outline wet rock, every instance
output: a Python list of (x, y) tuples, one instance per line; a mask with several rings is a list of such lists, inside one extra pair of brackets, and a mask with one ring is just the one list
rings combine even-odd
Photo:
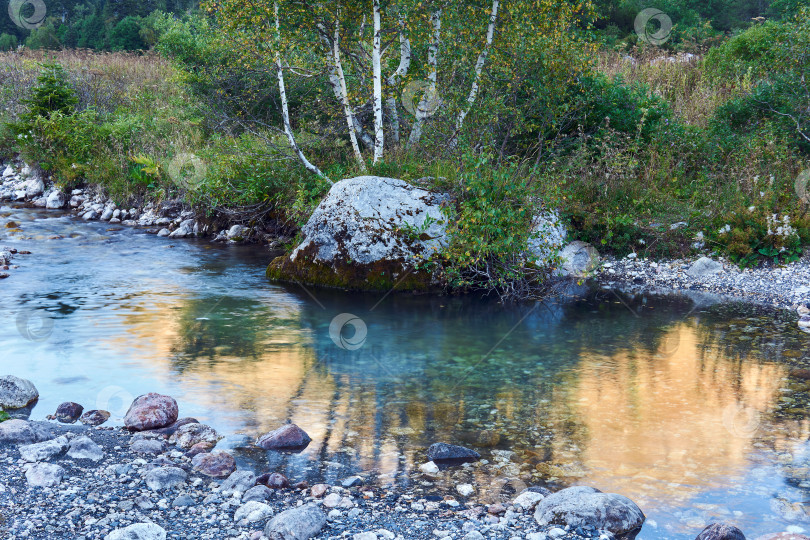
[(440, 471), (439, 467), (432, 461), (419, 465), (419, 469), (424, 473), (430, 475), (434, 475), (439, 473)]
[(238, 241), (242, 240), (247, 234), (250, 230), (248, 228), (240, 225), (234, 225), (227, 231), (227, 237), (229, 240)]
[(83, 408), (80, 404), (73, 402), (64, 402), (57, 407), (55, 416), (58, 421), (64, 423), (75, 423), (79, 418), (83, 412)]
[(46, 209), (62, 209), (67, 205), (68, 201), (67, 195), (60, 191), (56, 190), (51, 192), (48, 196), (46, 200)]
[(36, 388), (31, 381), (10, 375), (0, 377), (0, 409), (6, 410), (23, 408), (38, 400), (39, 394)]
[(180, 426), (170, 437), (169, 442), (178, 446), (184, 449), (189, 449), (199, 443), (209, 443), (212, 449), (222, 437), (211, 427), (200, 423), (191, 423)]
[(306, 540), (313, 537), (319, 533), (327, 523), (326, 515), (315, 504), (308, 504), (303, 506), (287, 510), (272, 518), (267, 524), (263, 533), (271, 540)]
[(161, 527), (152, 523), (137, 523), (124, 528), (114, 530), (109, 535), (105, 536), (105, 540), (166, 540), (166, 531)]
[(35, 462), (46, 461), (62, 453), (67, 449), (69, 442), (66, 437), (61, 436), (54, 439), (42, 442), (19, 446), (18, 449), (23, 460), (29, 462)]
[(58, 485), (61, 481), (65, 472), (63, 468), (57, 465), (48, 463), (36, 463), (28, 467), (25, 474), (28, 484), (33, 487), (50, 487)]
[(261, 485), (257, 485), (245, 491), (245, 492), (242, 498), (242, 502), (255, 501), (261, 502), (267, 500), (271, 497), (273, 492), (267, 486)]
[(236, 493), (245, 493), (252, 487), (256, 485), (256, 476), (248, 471), (234, 471), (226, 480), (225, 479), (215, 491), (222, 493), (224, 496), (229, 497)]
[(595, 270), (599, 266), (600, 258), (598, 251), (590, 244), (580, 241), (574, 241), (567, 245), (560, 253), (560, 257), (563, 262), (561, 269), (561, 274), (576, 277), (582, 277), (586, 276)]
[(364, 484), (363, 478), (359, 476), (352, 476), (344, 479), (341, 483), (344, 488), (348, 488), (360, 486)]
[(255, 522), (267, 520), (274, 514), (273, 509), (268, 505), (264, 503), (256, 501), (248, 501), (238, 508), (234, 514), (234, 519), (239, 525), (243, 526)]
[(443, 443), (434, 443), (429, 448), (427, 452), (428, 458), (435, 463), (438, 461), (453, 461), (476, 460), (480, 459), (479, 453), (465, 447)]
[(12, 419), (4, 422), (0, 422), (0, 445), (5, 444), (28, 444), (45, 441), (51, 438), (50, 433), (42, 425), (18, 419)]
[(74, 459), (88, 459), (94, 461), (98, 461), (102, 459), (104, 455), (102, 448), (88, 437), (86, 435), (73, 439), (70, 443), (67, 455)]
[(313, 497), (318, 498), (323, 497), (330, 487), (326, 484), (317, 484), (312, 487), (310, 492)]
[(163, 228), (159, 230), (157, 234), (158, 237), (166, 237), (170, 236), (171, 232), (170, 230), (166, 228)]
[(696, 538), (696, 540), (745, 540), (745, 537), (741, 530), (730, 524), (720, 522), (722, 523), (714, 523), (706, 527)]
[(229, 453), (222, 451), (215, 451), (215, 452), (199, 454), (193, 457), (192, 462), (195, 470), (207, 476), (215, 478), (225, 478), (231, 475), (236, 469), (236, 464), (234, 458)]
[(135, 399), (126, 414), (124, 420), (125, 426), (132, 431), (141, 431), (167, 427), (174, 423), (178, 417), (178, 407), (176, 402), (173, 398), (155, 393), (148, 393)]
[(187, 478), (187, 473), (178, 467), (168, 466), (153, 469), (148, 472), (145, 477), (146, 484), (152, 491), (161, 491), (174, 488), (185, 483)]
[(634, 540), (645, 520), (645, 516), (635, 503), (622, 495), (603, 493), (591, 487), (578, 486), (562, 490), (547, 497), (538, 503), (534, 516), (540, 526), (554, 525), (575, 527), (590, 526), (609, 531), (619, 539)]
[(308, 434), (302, 429), (295, 424), (287, 424), (259, 438), (256, 445), (266, 450), (302, 450), (307, 447), (311, 440)]
[(706, 257), (701, 257), (687, 269), (686, 274), (694, 278), (718, 274), (723, 271), (723, 266), (721, 263), (714, 261), (710, 258)]
[(100, 425), (106, 422), (110, 417), (111, 413), (107, 411), (103, 410), (89, 410), (84, 413), (79, 419), (81, 423), (87, 425), (91, 426), (95, 426)]
[(272, 489), (281, 489), (288, 488), (290, 484), (288, 479), (283, 475), (279, 473), (264, 473), (256, 479), (256, 484), (264, 485)]
[(169, 238), (183, 238), (188, 237), (194, 235), (194, 227), (195, 223), (194, 219), (186, 219), (180, 223), (177, 229), (170, 233)]

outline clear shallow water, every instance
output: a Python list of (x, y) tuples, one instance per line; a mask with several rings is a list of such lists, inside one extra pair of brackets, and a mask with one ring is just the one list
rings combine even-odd
[[(295, 479), (336, 481), (358, 470), (372, 475), (377, 483), (421, 489), (427, 495), (450, 493), (456, 483), (474, 478), (480, 501), (491, 502), (533, 483), (556, 487), (577, 483), (625, 494), (639, 504), (649, 518), (639, 539), (693, 539), (705, 524), (722, 518), (739, 524), (749, 538), (797, 527), (810, 532), (806, 501), (810, 500), (810, 380), (810, 338), (795, 329), (795, 323), (746, 308), (719, 305), (702, 307), (685, 298), (619, 296), (604, 292), (539, 304), (505, 307), (482, 299), (344, 294), (268, 284), (263, 275), (269, 255), (255, 247), (213, 246), (203, 242), (168, 240), (99, 222), (87, 223), (51, 212), (6, 207), (0, 211), (0, 245), (34, 252), (16, 257), (11, 279), (0, 280), (0, 371), (32, 379), (42, 394), (31, 418), (42, 419), (66, 399), (112, 411), (117, 423), (133, 397), (149, 391), (171, 394), (181, 406), (181, 416), (193, 416), (219, 429), (243, 466), (279, 470)], [(491, 464), (426, 485), (416, 472), (427, 446), (438, 439), (476, 447)], [(314, 442), (297, 456), (251, 451), (249, 441), (290, 419), (307, 429)], [(343, 312), (355, 315), (365, 325), (365, 341), (348, 326), (330, 337), (330, 322)], [(4, 228), (13, 219), (20, 229)]]

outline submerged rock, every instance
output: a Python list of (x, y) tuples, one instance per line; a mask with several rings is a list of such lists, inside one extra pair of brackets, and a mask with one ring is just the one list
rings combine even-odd
[(39, 394), (36, 388), (31, 381), (10, 375), (0, 377), (0, 409), (20, 409), (39, 399)]
[(479, 453), (465, 447), (443, 443), (434, 443), (428, 448), (427, 455), (432, 462), (458, 460), (476, 460), (481, 458)]
[(266, 450), (302, 450), (308, 446), (312, 439), (305, 431), (295, 424), (287, 424), (279, 428), (260, 437), (256, 443), (256, 445)]
[(598, 529), (607, 530), (620, 539), (633, 540), (640, 530), (646, 518), (636, 504), (626, 497), (616, 494), (603, 493), (591, 487), (577, 486), (562, 490), (547, 497), (537, 504), (534, 516), (538, 524), (543, 527), (551, 525), (566, 526), (573, 528), (584, 526), (592, 526)]
[(429, 256), (446, 245), (446, 226), (440, 205), (447, 200), (447, 196), (430, 192), (397, 179), (372, 176), (364, 176), (336, 182), (303, 227), (304, 241), (288, 256), (276, 258), (267, 269), (268, 278), (350, 289), (390, 290), (395, 284), (399, 290), (431, 288), (433, 278), (423, 272), (411, 272), (414, 258), (420, 255)]
[(124, 419), (125, 426), (132, 431), (140, 431), (166, 427), (172, 424), (177, 420), (178, 414), (178, 407), (176, 402), (173, 398), (155, 393), (149, 393), (138, 397), (134, 400), (127, 412)]
[(264, 485), (272, 489), (283, 489), (289, 487), (290, 483), (287, 477), (279, 473), (264, 473), (255, 480), (256, 485)]
[(714, 523), (706, 527), (696, 538), (696, 540), (746, 540), (744, 535), (740, 529), (730, 524), (721, 522), (722, 523)]

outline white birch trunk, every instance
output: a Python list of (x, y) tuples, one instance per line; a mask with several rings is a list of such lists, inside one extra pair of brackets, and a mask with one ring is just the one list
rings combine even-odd
[[(402, 77), (406, 75), (409, 69), (412, 57), (410, 41), (405, 34), (405, 22), (403, 17), (400, 17), (400, 30), (399, 34), (400, 46), (400, 62), (397, 69), (387, 80), (388, 86), (393, 90), (397, 85)], [(387, 106), (391, 119), (392, 139), (395, 144), (399, 144), (400, 140), (400, 127), (399, 116), (396, 97), (392, 95), (387, 100)]]
[(465, 104), (462, 108), (457, 118), (455, 131), (450, 142), (451, 147), (455, 147), (457, 143), (457, 139), (466, 117), (469, 113), (477, 97), (479, 90), (479, 85), (484, 66), (489, 54), (494, 36), (495, 27), (499, 6), (500, 0), (493, 0), (492, 9), (487, 32), (486, 43), (483, 50), (479, 56), (475, 68), (475, 72), (471, 90)]
[(439, 48), (441, 33), (441, 20), (442, 10), (440, 9), (433, 13), (432, 17), (433, 33), (433, 39), (428, 51), (428, 79), (429, 85), (416, 110), (416, 118), (409, 137), (408, 148), (412, 147), (420, 141), (421, 137), (424, 120), (429, 116), (428, 104), (430, 100), (436, 99), (436, 92)]
[(382, 160), (384, 153), (384, 141), (383, 118), (382, 95), (381, 54), (381, 23), (380, 0), (374, 0), (373, 5), (373, 29), (374, 33), (373, 38), (372, 64), (373, 70), (373, 97), (375, 141), (374, 148), (374, 164), (378, 163)]
[(331, 184), (333, 183), (319, 168), (308, 160), (297, 143), (291, 125), (281, 56), (279, 48), (281, 40), (280, 29), (280, 24), (278, 12), (278, 3), (274, 1), (274, 7), (277, 43), (275, 49), (275, 59), (282, 111), (284, 127), (285, 133), (291, 147), (307, 170), (322, 178)]
[(350, 139), (357, 163), (362, 172), (366, 172), (367, 170), (357, 139), (357, 132), (355, 128), (355, 120), (349, 99), (345, 75), (343, 71), (339, 45), (340, 41), (340, 9), (338, 8), (335, 24), (335, 29), (332, 44), (332, 49), (334, 65), (334, 72), (337, 78), (338, 97), (342, 102), (347, 123)]

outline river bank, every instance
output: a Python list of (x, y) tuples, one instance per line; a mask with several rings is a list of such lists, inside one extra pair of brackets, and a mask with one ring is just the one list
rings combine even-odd
[[(553, 539), (568, 540), (634, 538), (644, 517), (631, 501), (617, 495), (603, 495), (602, 507), (588, 501), (592, 493), (580, 487), (568, 494), (563, 513), (556, 512), (551, 493), (543, 487), (528, 487), (519, 493), (504, 491), (503, 502), (482, 501), (487, 493), (478, 485), (460, 484), (442, 496), (425, 497), (421, 489), (452, 475), (457, 468), (498, 467), (484, 460), (453, 461), (440, 459), (462, 447), (430, 448), (416, 479), (420, 489), (385, 488), (357, 475), (342, 479), (339, 485), (318, 484), (311, 486), (271, 470), (260, 476), (248, 470), (238, 470), (231, 454), (212, 450), (220, 436), (213, 429), (188, 418), (177, 419), (178, 408), (172, 397), (149, 394), (135, 399), (124, 421), (127, 428), (103, 426), (110, 414), (105, 411), (86, 411), (82, 416), (82, 407), (70, 401), (60, 405), (55, 416), (62, 423), (29, 421), (17, 418), (0, 423), (0, 538), (149, 539), (175, 538), (230, 539), (262, 539), (351, 538), (358, 540), (409, 538), (519, 539), (538, 540)], [(0, 404), (39, 399), (30, 381), (0, 376)], [(255, 443), (281, 452), (290, 436), (282, 427)], [(599, 508), (612, 508), (610, 518), (599, 514)], [(80, 416), (84, 425), (73, 425)]]

